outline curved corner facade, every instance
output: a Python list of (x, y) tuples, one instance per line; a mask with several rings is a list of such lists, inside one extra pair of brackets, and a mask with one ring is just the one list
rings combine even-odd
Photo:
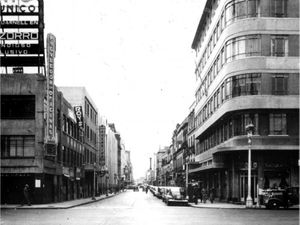
[(221, 200), (240, 202), (245, 202), (247, 195), (248, 139), (245, 127), (252, 122), (255, 128), (251, 146), (252, 150), (252, 198), (257, 201), (258, 188), (270, 188), (280, 186), (284, 181), (291, 187), (299, 186), (299, 169), (298, 165), (299, 151), (299, 0), (293, 0), (229, 0), (207, 1), (192, 44), (196, 54), (196, 66), (197, 88), (195, 92), (195, 129), (193, 133), (195, 137), (195, 161), (199, 166), (190, 170), (190, 176), (194, 179), (199, 181), (200, 185), (208, 189), (215, 188), (217, 197)]

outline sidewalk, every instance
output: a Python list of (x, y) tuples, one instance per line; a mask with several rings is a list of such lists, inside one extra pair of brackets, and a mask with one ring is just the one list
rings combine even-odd
[[(205, 202), (207, 203), (203, 203), (199, 202), (197, 205), (194, 203), (190, 203), (188, 204), (192, 207), (199, 208), (208, 208), (225, 209), (249, 209), (243, 204), (237, 204), (222, 202), (216, 202), (212, 203), (209, 201)], [(255, 205), (252, 206), (254, 207), (250, 209), (266, 209), (265, 206), (261, 205), (260, 207)], [(289, 207), (289, 209), (298, 210), (299, 210), (299, 205), (296, 205)]]
[(36, 204), (29, 206), (28, 205), (12, 204), (1, 205), (0, 208), (3, 209), (66, 209), (90, 203), (95, 202), (112, 197), (118, 194), (120, 193), (115, 194), (109, 194), (108, 196), (104, 195), (102, 195), (94, 198), (96, 199), (94, 200), (93, 201), (91, 197), (82, 199), (78, 199), (69, 201), (53, 203), (45, 204)]

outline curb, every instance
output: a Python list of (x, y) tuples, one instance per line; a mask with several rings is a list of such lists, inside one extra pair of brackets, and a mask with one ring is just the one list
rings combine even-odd
[(239, 207), (231, 206), (229, 207), (215, 206), (212, 207), (203, 205), (199, 206), (199, 205), (196, 206), (192, 204), (189, 204), (190, 207), (196, 208), (200, 208), (213, 209), (241, 209), (243, 210), (248, 208), (244, 207)]
[(104, 197), (106, 198), (101, 198), (94, 200), (89, 200), (85, 202), (80, 203), (68, 206), (50, 206), (52, 205), (45, 207), (37, 207), (33, 205), (31, 207), (27, 207), (25, 208), (21, 206), (11, 207), (13, 208), (0, 207), (1, 210), (12, 210), (23, 209), (27, 210), (36, 209), (66, 209), (73, 208), (79, 206), (88, 204), (96, 202), (110, 198), (115, 196), (121, 193), (116, 193), (116, 194), (108, 196)]
[[(254, 206), (251, 208), (247, 208), (246, 206), (242, 207), (238, 207), (232, 206), (228, 207), (216, 206), (211, 207), (204, 205), (197, 205), (197, 206), (193, 204), (189, 203), (189, 206), (194, 208), (198, 208), (215, 209), (233, 209), (250, 210), (272, 210), (272, 209), (268, 209), (263, 206), (261, 207)], [(299, 209), (299, 207), (291, 207), (287, 209), (281, 208), (276, 210), (300, 210)], [(277, 209), (274, 209), (275, 210)]]

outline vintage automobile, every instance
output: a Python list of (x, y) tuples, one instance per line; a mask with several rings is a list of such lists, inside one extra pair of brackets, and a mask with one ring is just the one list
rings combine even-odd
[(292, 188), (280, 189), (265, 189), (263, 192), (263, 203), (266, 207), (268, 209), (277, 209), (281, 207), (287, 208), (293, 205), (298, 204), (299, 204), (299, 187), (290, 187)]
[(167, 188), (166, 189), (166, 193), (164, 194), (164, 198), (163, 200), (168, 206), (172, 204), (179, 204), (188, 205), (188, 200), (186, 195), (185, 192), (184, 188), (180, 187), (169, 187)]

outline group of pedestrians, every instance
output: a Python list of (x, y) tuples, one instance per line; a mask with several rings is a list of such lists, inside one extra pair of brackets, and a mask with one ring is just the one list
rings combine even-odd
[(204, 187), (202, 188), (201, 188), (197, 185), (189, 187), (191, 188), (189, 197), (191, 202), (193, 201), (197, 205), (200, 198), (200, 202), (206, 203), (207, 199), (208, 200), (212, 203), (214, 202), (215, 195), (214, 191), (215, 192), (214, 188), (211, 188), (208, 193), (207, 191)]

